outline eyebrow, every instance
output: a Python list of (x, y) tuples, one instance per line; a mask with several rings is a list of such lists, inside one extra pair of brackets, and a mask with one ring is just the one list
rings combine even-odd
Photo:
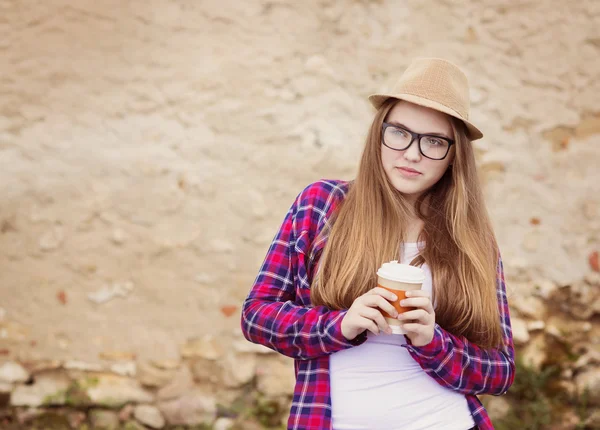
[[(443, 133), (427, 132), (429, 133), (419, 133), (421, 134), (435, 136), (443, 137), (447, 139), (452, 140), (452, 138)], [(414, 132), (414, 131), (405, 125), (396, 121), (386, 121), (389, 123), (403, 128), (410, 131)]]

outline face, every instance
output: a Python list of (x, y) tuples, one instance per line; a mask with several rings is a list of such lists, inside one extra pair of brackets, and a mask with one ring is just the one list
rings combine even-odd
[[(381, 153), (383, 168), (394, 187), (414, 203), (419, 196), (435, 184), (443, 176), (454, 157), (453, 144), (446, 158), (439, 160), (433, 160), (425, 157), (420, 153), (417, 140), (416, 139), (408, 149), (400, 151), (390, 149), (381, 143)], [(440, 134), (452, 139), (453, 133), (449, 118), (441, 112), (404, 101), (400, 101), (390, 110), (385, 122), (390, 123), (401, 124), (405, 128), (415, 133), (426, 134)], [(414, 170), (418, 173), (410, 173), (403, 169)]]

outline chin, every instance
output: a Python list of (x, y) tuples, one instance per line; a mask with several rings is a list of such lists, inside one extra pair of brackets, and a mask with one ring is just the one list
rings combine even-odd
[(405, 184), (398, 181), (392, 181), (392, 183), (395, 189), (406, 196), (417, 195), (421, 194), (424, 190), (422, 187), (416, 187)]

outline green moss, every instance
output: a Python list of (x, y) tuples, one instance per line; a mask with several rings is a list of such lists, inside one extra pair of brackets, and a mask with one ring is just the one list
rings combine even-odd
[(78, 384), (80, 385), (82, 389), (86, 389), (96, 387), (99, 383), (99, 378), (96, 376), (87, 376)]
[(168, 426), (163, 429), (164, 430), (212, 430), (213, 426), (206, 424), (198, 424), (200, 425), (187, 426), (183, 426), (179, 425), (175, 426)]
[(575, 400), (576, 412), (580, 422), (576, 428), (581, 430), (586, 429), (585, 422), (591, 415), (592, 411), (589, 406), (589, 390), (587, 387), (582, 393), (578, 393)]
[(43, 400), (42, 401), (42, 405), (44, 406), (55, 405), (61, 405), (65, 403), (66, 394), (67, 390), (61, 390), (53, 394), (45, 396)]
[(583, 429), (583, 423), (590, 415), (586, 394), (571, 396), (566, 392), (560, 382), (561, 363), (569, 359), (568, 350), (562, 349), (552, 353), (553, 357), (546, 361), (540, 371), (525, 364), (520, 356), (517, 355), (515, 380), (507, 395), (507, 399), (511, 404), (511, 410), (505, 417), (494, 422), (495, 428), (499, 430), (512, 430), (518, 428), (533, 430), (541, 430), (549, 428), (549, 424), (559, 422), (567, 410), (575, 410), (580, 421), (578, 428)]
[(91, 405), (91, 400), (86, 392), (87, 388), (98, 384), (98, 378), (91, 377), (81, 381), (74, 380), (66, 390), (62, 390), (55, 393), (44, 398), (42, 404), (47, 406), (50, 405), (63, 405), (75, 407), (83, 407)]
[(284, 429), (288, 426), (282, 426), (281, 423), (284, 416), (288, 413), (287, 404), (286, 400), (268, 398), (257, 391), (255, 387), (248, 385), (242, 389), (242, 391), (229, 405), (217, 404), (217, 415), (223, 417), (229, 417), (236, 421), (231, 430), (244, 430), (248, 428)]
[(68, 420), (66, 416), (56, 413), (51, 412), (47, 412), (34, 418), (28, 425), (30, 429), (59, 430), (72, 430)]
[(277, 401), (260, 397), (258, 397), (252, 410), (252, 414), (260, 424), (268, 428), (277, 427), (281, 423), (282, 411), (282, 407)]
[(531, 430), (540, 430), (552, 422), (552, 418), (553, 411), (551, 401), (545, 394), (551, 379), (557, 377), (559, 373), (559, 369), (555, 366), (550, 366), (540, 371), (524, 364), (519, 355), (516, 360), (516, 371), (514, 383), (510, 389), (508, 395), (512, 402), (512, 407), (509, 413), (503, 418), (494, 423), (497, 430), (513, 430), (517, 428), (525, 428)]
[(97, 402), (98, 406), (107, 408), (112, 409), (123, 407), (126, 402), (123, 401), (116, 398), (111, 397), (107, 397), (107, 398), (101, 400)]
[(65, 397), (65, 403), (67, 406), (78, 407), (83, 407), (88, 406), (92, 404), (91, 400), (86, 391), (82, 386), (75, 381), (69, 387), (66, 392)]

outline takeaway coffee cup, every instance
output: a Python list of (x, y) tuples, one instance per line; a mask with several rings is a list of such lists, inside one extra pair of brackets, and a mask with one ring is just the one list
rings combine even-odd
[[(398, 303), (406, 297), (406, 291), (421, 289), (425, 276), (424, 271), (418, 267), (399, 263), (395, 260), (383, 264), (377, 271), (378, 281), (378, 286), (388, 290), (397, 295), (398, 299), (391, 303), (400, 314), (415, 308), (410, 307), (403, 307)], [(402, 322), (393, 317), (386, 312), (382, 311), (383, 316), (390, 327), (393, 334), (406, 334), (401, 326)]]

